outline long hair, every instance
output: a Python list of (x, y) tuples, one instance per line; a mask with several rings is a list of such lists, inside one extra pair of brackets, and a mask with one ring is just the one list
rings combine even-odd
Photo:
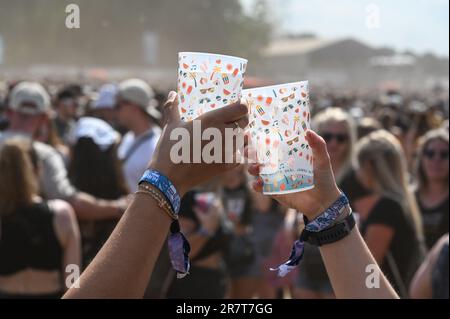
[(0, 217), (6, 216), (11, 214), (22, 208), (24, 208), (32, 204), (34, 196), (38, 195), (39, 191), (37, 177), (35, 173), (35, 168), (33, 164), (32, 149), (31, 142), (23, 138), (13, 138), (0, 145)]
[(396, 201), (402, 206), (406, 214), (410, 216), (418, 234), (421, 236), (423, 233), (421, 215), (412, 191), (409, 186), (406, 159), (400, 143), (392, 134), (384, 130), (380, 130), (370, 134), (359, 141), (356, 146), (355, 157), (355, 166), (360, 169), (364, 164), (369, 163), (373, 171), (371, 175), (375, 181), (375, 190), (378, 194)]
[(323, 133), (326, 129), (326, 127), (333, 123), (340, 123), (344, 124), (347, 132), (348, 138), (348, 147), (341, 170), (337, 176), (335, 177), (338, 185), (344, 177), (352, 167), (352, 155), (356, 138), (356, 127), (354, 122), (350, 114), (340, 108), (333, 107), (319, 113), (314, 117), (313, 122), (313, 127), (319, 135)]
[(126, 185), (122, 170), (121, 164), (117, 156), (117, 144), (111, 146), (107, 150), (103, 151), (93, 142), (91, 138), (80, 138), (72, 148), (72, 156), (69, 168), (69, 177), (74, 186), (79, 190), (99, 198), (113, 200), (130, 193)]
[[(442, 129), (436, 129), (429, 132), (420, 138), (418, 145), (416, 156), (415, 167), (416, 189), (425, 189), (428, 185), (428, 179), (422, 164), (423, 162), (424, 153), (426, 149), (430, 143), (436, 140), (440, 140), (448, 145), (449, 143), (449, 134), (447, 130), (440, 128)], [(449, 181), (449, 177), (447, 174), (445, 184), (448, 185)]]

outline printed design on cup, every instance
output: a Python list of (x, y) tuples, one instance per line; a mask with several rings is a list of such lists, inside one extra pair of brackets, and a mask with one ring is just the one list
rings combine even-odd
[(182, 120), (187, 122), (195, 119), (207, 112), (218, 109), (236, 102), (241, 98), (241, 93), (244, 82), (244, 76), (247, 65), (247, 60), (235, 57), (202, 53), (187, 53), (181, 52), (179, 56), (178, 90), (179, 98), (179, 106), (180, 116)]
[(251, 142), (256, 150), (258, 161), (263, 165), (260, 175), (264, 182), (264, 194), (281, 194), (301, 191), (313, 188), (313, 171), (312, 167), (313, 161), (312, 152), (305, 138), (306, 132), (310, 127), (309, 87), (307, 82), (308, 81), (247, 90), (243, 90), (243, 95), (249, 106), (249, 124), (247, 131), (251, 138)]

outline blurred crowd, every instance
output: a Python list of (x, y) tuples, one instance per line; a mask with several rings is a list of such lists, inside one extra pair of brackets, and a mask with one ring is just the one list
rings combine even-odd
[[(125, 210), (141, 176), (148, 165), (161, 133), (162, 107), (167, 92), (156, 92), (143, 80), (129, 79), (122, 82), (99, 85), (23, 82), (8, 82), (0, 96), (0, 298), (58, 298), (64, 293), (72, 264), (86, 269), (107, 239)], [(399, 294), (406, 298), (448, 298), (449, 156), (449, 119), (448, 90), (438, 88), (419, 92), (403, 92), (398, 90), (347, 92), (313, 87), (311, 94), (312, 126), (326, 141), (336, 179), (341, 189), (346, 193), (357, 216), (359, 227), (373, 255)], [(282, 279), (269, 269), (286, 260), (303, 224), (302, 213), (286, 209), (274, 200), (252, 191), (245, 167), (240, 167), (186, 194), (182, 201), (179, 224), (191, 245), (190, 259), (192, 264), (189, 276), (179, 280), (171, 269), (166, 247), (162, 250), (146, 292), (146, 298), (335, 298), (318, 248), (307, 245), (304, 258), (299, 268)]]

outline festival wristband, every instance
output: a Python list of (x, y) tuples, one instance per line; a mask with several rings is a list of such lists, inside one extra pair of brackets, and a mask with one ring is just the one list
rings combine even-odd
[(285, 276), (298, 266), (304, 255), (304, 243), (307, 242), (319, 246), (326, 244), (332, 243), (341, 239), (348, 235), (355, 225), (353, 214), (348, 215), (343, 222), (335, 223), (348, 207), (349, 202), (347, 197), (342, 193), (339, 197), (327, 210), (310, 222), (308, 220), (304, 215), (305, 227), (299, 239), (294, 244), (288, 261), (276, 268), (272, 268), (269, 270), (278, 272), (278, 276), (283, 277)]
[(349, 200), (343, 192), (336, 201), (324, 212), (311, 221), (310, 221), (304, 216), (305, 225), (305, 229), (309, 232), (320, 232), (332, 226), (338, 217), (342, 214), (349, 204)]
[(174, 220), (171, 225), (170, 230), (170, 234), (168, 240), (168, 247), (170, 260), (173, 268), (176, 272), (177, 278), (180, 279), (184, 278), (185, 276), (189, 274), (190, 266), (189, 255), (190, 249), (190, 245), (186, 238), (180, 230), (180, 226), (178, 220)]
[(144, 173), (142, 177), (139, 182), (139, 185), (143, 183), (147, 183), (152, 185), (158, 189), (166, 198), (170, 203), (175, 214), (179, 213), (181, 201), (180, 196), (175, 187), (169, 179), (158, 171), (151, 169), (147, 169)]

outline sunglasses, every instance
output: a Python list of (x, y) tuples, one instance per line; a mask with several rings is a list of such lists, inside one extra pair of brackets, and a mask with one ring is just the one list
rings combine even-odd
[(281, 99), (282, 102), (289, 102), (287, 101), (291, 100), (295, 98), (295, 93), (292, 94), (286, 97), (282, 98)]
[(288, 152), (288, 155), (291, 156), (296, 153), (298, 153), (299, 149), (295, 148), (292, 149), (292, 150)]
[(283, 112), (288, 112), (289, 109), (293, 109), (294, 107), (295, 106), (291, 104), (283, 108)]
[(205, 94), (209, 92), (209, 93), (213, 93), (215, 92), (215, 88), (213, 86), (212, 88), (204, 89), (200, 89), (200, 93), (203, 94)]
[(322, 134), (323, 139), (327, 142), (325, 143), (330, 143), (333, 139), (337, 141), (340, 144), (346, 143), (348, 140), (348, 136), (345, 134), (339, 134), (326, 133)]
[(199, 103), (202, 104), (206, 103), (210, 103), (211, 101), (211, 99), (207, 98), (203, 98), (201, 99), (200, 99)]
[(442, 151), (426, 150), (425, 152), (424, 150), (424, 155), (427, 159), (431, 160), (437, 157), (437, 158), (441, 160), (445, 160), (449, 159), (449, 151)]
[(297, 137), (292, 140), (285, 142), (288, 144), (286, 145), (292, 146), (294, 142), (295, 143), (298, 143), (299, 141), (299, 137)]

